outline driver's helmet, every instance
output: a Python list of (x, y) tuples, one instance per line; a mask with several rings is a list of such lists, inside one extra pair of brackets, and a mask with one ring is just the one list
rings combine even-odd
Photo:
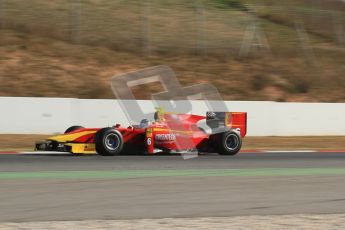
[(141, 127), (139, 128), (145, 128), (149, 126), (150, 126), (151, 122), (147, 119), (142, 119), (139, 126)]
[(165, 111), (163, 108), (159, 107), (158, 108), (157, 106), (156, 111), (154, 114), (154, 118), (156, 122), (162, 122), (164, 121), (164, 117)]

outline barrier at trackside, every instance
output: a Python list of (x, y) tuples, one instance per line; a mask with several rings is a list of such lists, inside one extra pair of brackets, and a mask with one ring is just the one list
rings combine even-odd
[[(82, 125), (88, 127), (102, 127), (111, 126), (117, 123), (129, 126), (129, 122), (118, 101), (114, 100), (82, 99), (64, 98), (41, 98), (19, 97), (0, 97), (0, 106), (1, 110), (0, 129), (0, 134), (44, 134), (61, 133), (68, 127), (72, 125)], [(296, 136), (345, 135), (345, 103), (287, 103), (260, 101), (226, 101), (226, 105), (229, 111), (243, 111), (248, 112), (248, 136)], [(204, 115), (208, 109), (206, 105), (203, 101), (191, 101), (192, 108), (192, 112), (196, 114)], [(142, 109), (151, 116), (154, 111), (154, 104), (150, 101), (138, 101)]]

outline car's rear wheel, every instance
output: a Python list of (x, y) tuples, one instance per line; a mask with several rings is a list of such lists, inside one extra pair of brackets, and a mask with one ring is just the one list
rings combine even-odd
[(235, 131), (231, 130), (232, 131), (228, 131), (221, 134), (220, 135), (219, 139), (218, 139), (220, 142), (218, 146), (218, 150), (219, 154), (226, 155), (233, 155), (237, 154), (240, 150), (242, 146), (242, 139), (239, 133)]
[(113, 128), (104, 128), (100, 130), (95, 134), (95, 144), (96, 150), (99, 155), (107, 156), (111, 156), (119, 154), (122, 150), (123, 148), (123, 138), (121, 133), (117, 130)]
[(67, 129), (64, 133), (65, 134), (75, 131), (81, 129), (85, 128), (82, 126), (74, 125), (76, 126), (72, 126)]

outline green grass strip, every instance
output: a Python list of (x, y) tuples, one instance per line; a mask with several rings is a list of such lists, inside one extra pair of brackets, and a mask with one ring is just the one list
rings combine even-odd
[(49, 171), (27, 172), (0, 172), (0, 179), (74, 179), (122, 179), (139, 178), (162, 177), (211, 177), (234, 176), (246, 177), (279, 176), (310, 176), (333, 175), (345, 175), (345, 168), (266, 168), (254, 169), (206, 169), (184, 170), (146, 170), (116, 171)]

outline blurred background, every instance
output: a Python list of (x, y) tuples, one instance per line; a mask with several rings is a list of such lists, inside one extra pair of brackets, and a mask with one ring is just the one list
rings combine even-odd
[[(261, 100), (307, 102), (345, 102), (345, 0), (289, 0), (285, 1), (267, 0), (134, 0), (53, 0), (49, 1), (37, 0), (0, 0), (0, 96), (74, 97), (81, 98), (114, 98), (110, 86), (110, 79), (116, 74), (162, 64), (171, 66), (183, 86), (206, 82), (215, 85), (225, 100)], [(161, 85), (154, 84), (134, 89), (137, 99), (150, 99), (151, 93), (161, 91)]]

